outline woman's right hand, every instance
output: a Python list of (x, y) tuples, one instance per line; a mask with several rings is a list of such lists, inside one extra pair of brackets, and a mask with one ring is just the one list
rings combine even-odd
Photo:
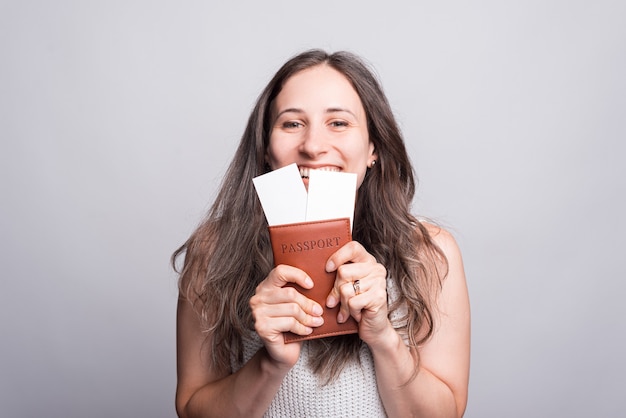
[(313, 281), (303, 270), (287, 265), (279, 265), (270, 271), (267, 277), (257, 286), (255, 294), (250, 301), (256, 331), (262, 340), (271, 359), (280, 365), (291, 368), (298, 360), (302, 343), (298, 342), (285, 344), (283, 333), (289, 331), (299, 335), (309, 335), (315, 327), (322, 325), (323, 321), (322, 317), (323, 309), (319, 304), (301, 294), (294, 287), (284, 285), (294, 283), (306, 289), (313, 288)]

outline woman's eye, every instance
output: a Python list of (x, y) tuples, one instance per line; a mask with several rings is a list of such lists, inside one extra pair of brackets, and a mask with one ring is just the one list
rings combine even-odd
[(299, 122), (295, 121), (287, 121), (289, 122), (285, 122), (282, 124), (283, 128), (288, 129), (293, 129), (301, 127), (303, 125)]
[(346, 127), (348, 126), (348, 122), (344, 121), (333, 121), (329, 124), (333, 127)]

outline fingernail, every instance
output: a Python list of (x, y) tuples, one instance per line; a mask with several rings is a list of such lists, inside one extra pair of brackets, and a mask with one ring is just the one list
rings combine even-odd
[(326, 305), (331, 308), (337, 305), (337, 299), (332, 295), (331, 295), (327, 298)]
[(313, 308), (313, 314), (316, 315), (321, 316), (323, 313), (323, 308), (319, 305), (315, 304)]
[(313, 280), (309, 277), (307, 276), (305, 280), (305, 283), (308, 288), (309, 286), (309, 288), (314, 286), (314, 284)]
[(324, 322), (324, 321), (323, 317), (319, 316), (320, 317), (313, 317), (313, 325), (316, 326), (321, 326)]
[(340, 311), (337, 317), (337, 321), (340, 323), (343, 323), (344, 321), (344, 314), (341, 312)]
[(331, 272), (334, 271), (336, 267), (333, 261), (328, 261), (326, 266), (326, 270), (327, 272)]

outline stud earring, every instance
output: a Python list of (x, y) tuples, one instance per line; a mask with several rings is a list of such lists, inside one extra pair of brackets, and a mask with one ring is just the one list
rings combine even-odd
[(372, 160), (372, 162), (370, 164), (369, 168), (373, 168), (375, 165), (377, 161), (376, 160)]

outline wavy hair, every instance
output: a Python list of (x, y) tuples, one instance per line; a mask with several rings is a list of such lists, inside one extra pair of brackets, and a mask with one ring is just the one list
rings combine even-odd
[[(267, 223), (251, 179), (270, 170), (264, 159), (271, 131), (271, 106), (286, 81), (299, 71), (320, 65), (327, 65), (343, 74), (351, 83), (360, 98), (367, 117), (368, 131), (378, 157), (376, 165), (368, 170), (358, 193), (354, 218), (353, 239), (359, 242), (385, 267), (399, 290), (399, 298), (388, 307), (391, 314), (402, 306), (408, 307), (397, 328), (417, 358), (417, 347), (432, 336), (434, 324), (434, 299), (447, 272), (447, 262), (443, 253), (433, 241), (427, 230), (409, 211), (416, 188), (413, 169), (401, 134), (385, 95), (373, 71), (357, 56), (348, 52), (327, 53), (316, 49), (301, 53), (284, 64), (261, 93), (248, 120), (246, 128), (214, 202), (204, 220), (185, 243), (172, 254), (172, 263), (176, 270), (176, 259), (185, 254), (179, 282), (181, 295), (191, 302), (212, 337), (209, 349), (213, 366), (223, 370), (229, 368), (232, 354), (242, 362), (243, 354), (242, 338), (253, 330), (253, 321), (249, 303), (257, 285), (265, 278), (273, 266)], [(312, 341), (312, 368), (329, 381), (337, 376), (348, 361), (357, 360), (362, 342), (356, 334)]]

